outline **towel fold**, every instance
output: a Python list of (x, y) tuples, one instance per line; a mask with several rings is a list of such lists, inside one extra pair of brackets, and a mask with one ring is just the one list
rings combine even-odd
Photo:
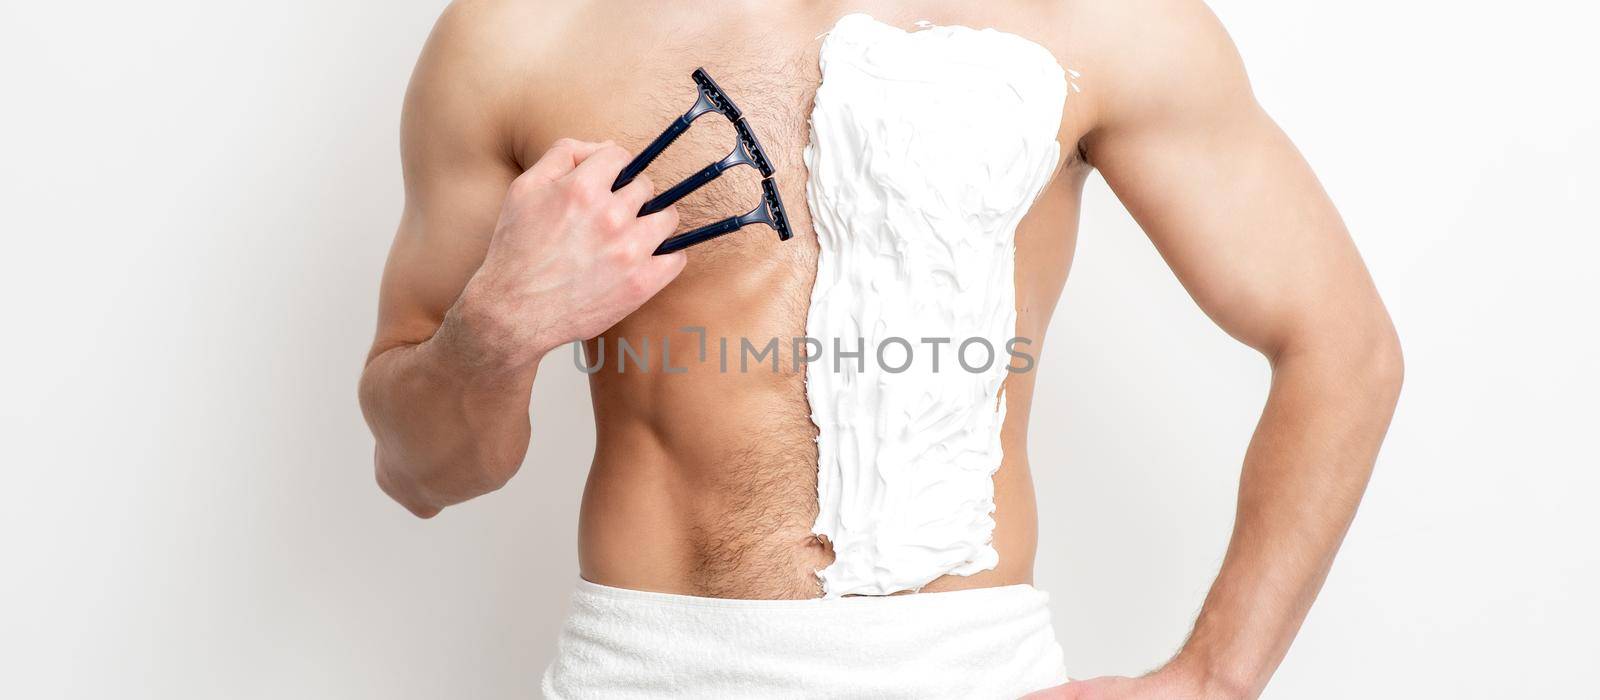
[(618, 589), (580, 580), (572, 599), (571, 613), (560, 635), (556, 657), (543, 676), (542, 691), (552, 699), (696, 697), (701, 698), (1013, 698), (1067, 681), (1062, 652), (1053, 631), (1046, 592), (1024, 585), (884, 597), (855, 597), (807, 600), (730, 600)]

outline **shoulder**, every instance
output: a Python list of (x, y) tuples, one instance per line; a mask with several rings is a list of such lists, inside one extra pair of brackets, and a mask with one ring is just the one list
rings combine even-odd
[(1103, 130), (1151, 119), (1195, 117), (1196, 110), (1254, 103), (1248, 80), (1235, 45), (1218, 18), (1202, 0), (1077, 0), (1066, 3), (1065, 50), (1081, 75), (1076, 78), (1089, 113), (1085, 118), (1087, 130)]
[(443, 11), (433, 27), (418, 63), (419, 77), (435, 78), (431, 68), (455, 85), (478, 92), (509, 93), (560, 73), (571, 57), (567, 47), (574, 24), (589, 21), (583, 17), (592, 10), (594, 3), (577, 0), (556, 1), (526, 0), (454, 0)]
[(436, 67), (449, 72), (448, 77), (478, 89), (507, 88), (504, 78), (539, 67), (545, 49), (562, 31), (563, 19), (578, 2), (540, 2), (536, 0), (454, 0), (444, 10), (436, 22), (419, 59), (419, 70)]
[(579, 2), (543, 2), (539, 0), (454, 0), (442, 11), (421, 51), (407, 91), (402, 116), (402, 130), (408, 152), (438, 150), (444, 159), (502, 153), (515, 131), (516, 114), (534, 97), (529, 93), (548, 82), (548, 76), (558, 74), (562, 67), (551, 63), (552, 46), (563, 35), (568, 17), (583, 5)]

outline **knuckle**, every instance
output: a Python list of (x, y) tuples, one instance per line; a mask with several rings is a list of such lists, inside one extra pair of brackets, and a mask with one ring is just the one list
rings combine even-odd
[(616, 206), (608, 209), (603, 216), (603, 222), (608, 229), (614, 231), (619, 231), (627, 227), (634, 217), (622, 207)]
[(571, 181), (565, 193), (568, 201), (582, 208), (590, 208), (596, 205), (601, 197), (601, 188), (595, 183), (587, 179), (579, 178)]
[(570, 162), (577, 151), (579, 144), (575, 140), (563, 138), (552, 143), (539, 159), (539, 163), (547, 167), (571, 167), (564, 164)]
[(508, 195), (519, 198), (528, 196), (535, 188), (536, 184), (536, 179), (531, 170), (519, 175), (513, 179), (508, 189)]
[(615, 267), (627, 268), (633, 259), (633, 252), (630, 247), (624, 243), (618, 243), (607, 248), (603, 255), (608, 265)]

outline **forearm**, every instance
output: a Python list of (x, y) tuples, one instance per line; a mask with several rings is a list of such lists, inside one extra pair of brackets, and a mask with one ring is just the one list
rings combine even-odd
[(369, 361), (360, 385), (361, 406), (376, 440), (375, 463), (378, 482), (385, 492), (420, 517), (430, 517), (443, 508), (498, 489), (515, 474), (525, 454), (531, 434), (528, 409), (535, 372), (542, 350), (504, 348), (487, 314), (473, 313), (469, 291), (452, 307), (433, 336), (419, 343), (398, 345), (379, 353)]
[(1203, 606), (1193, 633), (1170, 667), (1190, 672), (1224, 697), (1257, 697), (1288, 649), (1323, 582), (1356, 511), (1398, 397), (1401, 370), (1398, 346), (1384, 323), (1384, 330), (1361, 342), (1284, 353), (1275, 360), (1270, 395), (1244, 462), (1234, 532), (1222, 568)]

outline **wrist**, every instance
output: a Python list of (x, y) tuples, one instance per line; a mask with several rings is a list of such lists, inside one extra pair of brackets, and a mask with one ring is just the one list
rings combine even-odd
[(1210, 663), (1186, 650), (1153, 674), (1164, 679), (1173, 685), (1178, 696), (1206, 700), (1254, 700), (1259, 694), (1259, 690), (1241, 674), (1232, 672), (1219, 665)]
[(555, 345), (544, 339), (547, 335), (497, 302), (497, 295), (488, 292), (474, 277), (466, 286), (457, 300), (446, 313), (432, 341), (453, 364), (476, 374), (499, 378), (533, 374), (541, 360)]

